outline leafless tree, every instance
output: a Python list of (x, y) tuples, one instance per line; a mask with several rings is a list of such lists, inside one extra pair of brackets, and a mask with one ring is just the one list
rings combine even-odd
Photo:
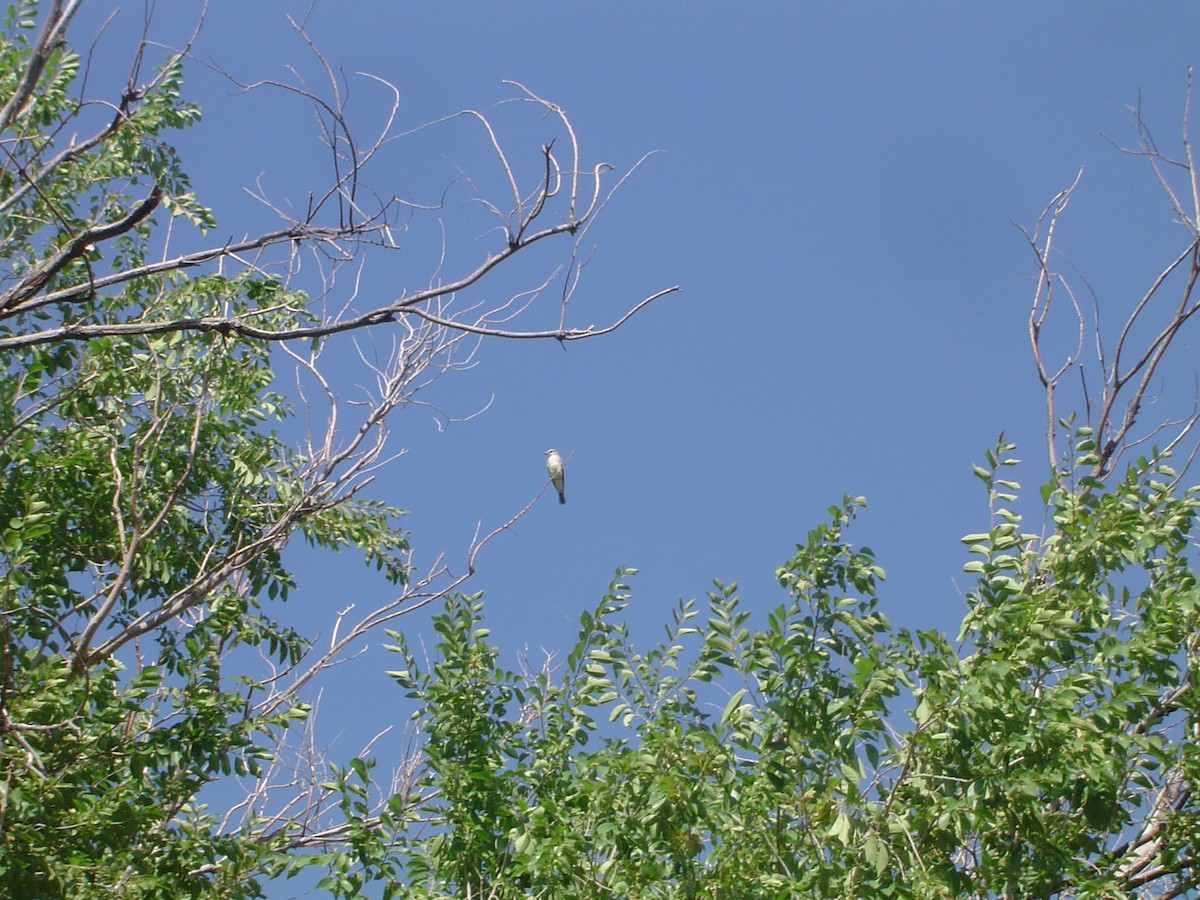
[[(1135, 147), (1119, 146), (1120, 151), (1146, 159), (1184, 233), (1184, 241), (1135, 302), (1115, 337), (1101, 331), (1098, 299), (1085, 279), (1073, 271), (1063, 271), (1063, 259), (1056, 242), (1061, 220), (1082, 179), (1082, 172), (1046, 206), (1032, 231), (1024, 231), (1037, 262), (1038, 274), (1029, 316), (1029, 332), (1037, 374), (1045, 394), (1047, 451), (1052, 472), (1059, 472), (1064, 463), (1062, 442), (1073, 438), (1072, 430), (1082, 424), (1090, 429), (1095, 448), (1090, 474), (1102, 480), (1114, 471), (1125, 452), (1145, 444), (1161, 457), (1183, 451), (1189, 464), (1197, 448), (1186, 443), (1200, 416), (1200, 407), (1142, 428), (1142, 414), (1155, 397), (1154, 389), (1163, 364), (1184, 327), (1200, 307), (1194, 292), (1200, 271), (1200, 190), (1189, 132), (1188, 107), (1183, 115), (1179, 157), (1161, 151), (1138, 105), (1127, 110), (1138, 139)], [(1052, 310), (1066, 303), (1075, 329), (1074, 349), (1055, 363), (1046, 342)], [(1064, 422), (1059, 401), (1060, 392), (1078, 379), (1085, 422)], [(1149, 340), (1140, 337), (1149, 328)]]

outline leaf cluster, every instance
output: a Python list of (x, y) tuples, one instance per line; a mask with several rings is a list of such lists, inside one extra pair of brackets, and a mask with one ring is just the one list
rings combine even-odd
[[(389, 824), (393, 863), (377, 870), (387, 896), (842, 897), (1138, 896), (1144, 888), (1174, 896), (1192, 889), (1198, 814), (1187, 788), (1198, 775), (1192, 743), (1198, 602), (1194, 564), (1196, 497), (1171, 490), (1176, 474), (1161, 463), (1139, 460), (1111, 488), (1083, 477), (1078, 488), (1049, 490), (1046, 534), (1021, 532), (1016, 483), (1004, 476), (1013, 447), (1001, 440), (977, 469), (994, 507), (991, 531), (966, 536), (975, 582), (957, 644), (934, 631), (912, 634), (889, 625), (876, 593), (884, 574), (867, 548), (856, 548), (844, 538), (862, 498), (846, 497), (776, 574), (787, 598), (756, 624), (732, 585), (716, 585), (704, 616), (693, 600), (679, 603), (662, 643), (639, 651), (621, 621), (632, 570), (621, 569), (598, 606), (581, 617), (578, 639), (561, 666), (520, 673), (504, 669), (484, 627), (482, 598), (455, 596), (436, 617), (436, 658), (424, 666), (398, 633), (392, 648), (404, 661), (392, 675), (417, 705), (425, 775), (418, 788), (391, 799), (404, 813)], [(1090, 472), (1090, 439), (1079, 432), (1075, 465)]]

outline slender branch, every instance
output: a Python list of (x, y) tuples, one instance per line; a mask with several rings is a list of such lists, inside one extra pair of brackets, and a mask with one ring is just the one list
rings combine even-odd
[[(1051, 373), (1046, 367), (1042, 346), (1042, 331), (1051, 307), (1054, 283), (1059, 283), (1063, 286), (1076, 310), (1081, 347), (1083, 336), (1083, 321), (1079, 306), (1073, 294), (1060, 277), (1051, 271), (1050, 262), (1058, 220), (1068, 206), (1073, 192), (1084, 174), (1081, 168), (1071, 185), (1058, 193), (1043, 210), (1033, 234), (1025, 233), (1026, 239), (1034, 253), (1038, 266), (1038, 277), (1028, 319), (1028, 330), (1037, 373), (1045, 394), (1047, 425), (1046, 438), (1051, 472), (1057, 471), (1058, 459), (1056, 440), (1057, 428), (1056, 393), (1059, 380), (1071, 366), (1078, 354), (1065, 360), (1055, 372)], [(1047, 223), (1045, 239), (1039, 244), (1039, 236), (1043, 223)]]
[(500, 329), (482, 325), (474, 325), (440, 317), (419, 307), (410, 308), (405, 311), (425, 320), (444, 327), (478, 335), (517, 339), (539, 339), (552, 338), (562, 341), (567, 341), (595, 337), (613, 332), (643, 308), (659, 298), (682, 290), (678, 285), (659, 291), (641, 300), (613, 323), (602, 328), (591, 326), (585, 328), (532, 331), (520, 331)]
[(25, 112), (52, 52), (63, 44), (67, 26), (83, 0), (70, 0), (64, 5), (63, 0), (54, 0), (47, 11), (42, 28), (32, 47), (28, 63), (15, 90), (0, 112), (0, 132), (7, 130), (22, 117)]
[[(456, 293), (475, 284), (496, 267), (521, 250), (546, 238), (573, 231), (573, 223), (547, 228), (491, 256), (470, 273), (443, 286), (421, 290), (391, 303), (345, 319), (289, 329), (264, 328), (250, 323), (247, 316), (207, 316), (163, 320), (63, 325), (0, 339), (0, 351), (60, 341), (87, 341), (102, 337), (164, 334), (174, 332), (211, 332), (269, 341), (283, 341), (324, 337), (394, 321), (397, 315), (411, 313), (454, 329), (497, 337), (554, 338), (569, 340), (598, 336), (612, 332), (648, 303), (680, 289), (676, 287), (664, 289), (641, 301), (613, 324), (601, 329), (590, 328), (559, 331), (516, 332), (470, 325), (450, 319), (444, 319), (417, 307), (421, 303)], [(215, 258), (296, 238), (297, 234), (311, 229), (298, 227), (218, 249), (201, 251), (96, 280), (97, 287), (201, 264)], [(87, 289), (82, 286), (39, 298), (36, 307), (80, 296)], [(34, 304), (26, 304), (22, 311), (34, 308)]]

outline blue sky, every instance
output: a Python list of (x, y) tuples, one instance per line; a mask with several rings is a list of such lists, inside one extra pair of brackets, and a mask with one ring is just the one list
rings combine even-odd
[[(1195, 62), (1200, 11), (1191, 3), (506, 4), (324, 2), (309, 16), (308, 32), (331, 61), (345, 68), (365, 131), (387, 97), (353, 72), (370, 71), (400, 88), (399, 131), (468, 106), (482, 110), (510, 95), (513, 78), (567, 109), (588, 159), (626, 168), (656, 150), (618, 194), (593, 233), (597, 251), (577, 300), (576, 324), (609, 322), (643, 296), (676, 283), (682, 286), (609, 337), (562, 347), (553, 342), (485, 345), (473, 370), (444, 377), (426, 397), (459, 418), (492, 401), (485, 414), (442, 430), (419, 408), (396, 417), (392, 441), (407, 453), (379, 474), (373, 493), (406, 508), (419, 566), (443, 552), (459, 568), (472, 534), (503, 522), (542, 488), (546, 446), (571, 454), (565, 507), (550, 496), (481, 555), (473, 589), (486, 591), (494, 639), (509, 652), (567, 649), (580, 611), (595, 605), (617, 565), (637, 566), (630, 616), (643, 641), (657, 640), (676, 598), (703, 595), (713, 578), (740, 582), (744, 605), (763, 612), (783, 599), (772, 572), (846, 491), (870, 501), (849, 536), (873, 548), (888, 574), (883, 607), (895, 624), (955, 632), (963, 607), (962, 534), (987, 529), (985, 493), (970, 471), (1001, 430), (1021, 444), (1019, 477), (1032, 494), (1043, 478), (1042, 409), (1025, 332), (1035, 261), (1016, 225), (1032, 225), (1044, 205), (1084, 167), (1084, 176), (1061, 230), (1060, 245), (1096, 290), (1106, 322), (1116, 322), (1185, 239), (1144, 162), (1118, 152), (1102, 136), (1133, 143), (1124, 107), (1137, 101), (1165, 147), (1176, 150), (1188, 69)], [(300, 203), (321, 172), (311, 115), (281, 94), (240, 96), (202, 67), (192, 67), (189, 91), (206, 116), (180, 143), (197, 189), (231, 235), (269, 222), (241, 190), (260, 177), (273, 193)], [(304, 16), (309, 3), (212, 1), (195, 53), (248, 80), (315, 72), (284, 15)], [(370, 180), (395, 194), (435, 200), (455, 172), (480, 160), (479, 133), (455, 125), (408, 145)], [(323, 631), (337, 607), (385, 598), (388, 589), (350, 559), (292, 554), (301, 581), (291, 614)], [(394, 662), (374, 650), (338, 674), (344, 694), (324, 722), (346, 749), (382, 709), (403, 707), (381, 670)], [(383, 298), (426, 282), (432, 231), (412, 230), (411, 252), (368, 260), (363, 285)], [(462, 223), (469, 194), (458, 185), (443, 213), (455, 251), (475, 260), (488, 243)], [(151, 34), (171, 46), (183, 41), (198, 5), (160, 4)], [(141, 11), (129, 6), (102, 47), (120, 59), (122, 27), (137, 26)], [(543, 133), (532, 126), (509, 134), (535, 158)], [(77, 20), (76, 42), (91, 38), (98, 19)], [(414, 636), (428, 633), (423, 613), (402, 623)]]

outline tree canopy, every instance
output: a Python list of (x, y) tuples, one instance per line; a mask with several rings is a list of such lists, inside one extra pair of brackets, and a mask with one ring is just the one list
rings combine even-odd
[[(580, 614), (577, 639), (560, 664), (513, 672), (489, 637), (482, 594), (464, 592), (481, 538), (465, 574), (414, 571), (399, 509), (362, 492), (385, 455), (388, 419), (479, 340), (599, 338), (672, 289), (654, 290), (599, 327), (569, 324), (582, 239), (620, 178), (583, 159), (577, 134), (561, 108), (515, 84), (513, 102), (531, 113), (541, 140), (510, 148), (484, 113), (466, 110), (510, 184), (504, 197), (479, 198), (497, 225), (486, 254), (460, 272), (377, 305), (329, 307), (296, 277), (300, 255), (315, 252), (334, 271), (391, 248), (404, 203), (370, 187), (371, 162), (391, 131), (361, 141), (348, 126), (333, 73), (329, 95), (287, 85), (313, 105), (332, 167), (304, 215), (242, 240), (211, 240), (217, 221), (191, 187), (170, 137), (201, 115), (184, 97), (185, 49), (152, 65), (143, 40), (120, 98), (89, 99), (68, 28), (80, 0), (12, 5), (0, 30), (0, 560), (0, 885), (10, 897), (265, 897), (273, 882), (305, 876), (332, 897), (1101, 897), (1186, 895), (1197, 890), (1197, 664), (1196, 491), (1186, 480), (1199, 414), (1143, 425), (1149, 389), (1194, 311), (1200, 251), (1195, 169), (1161, 154), (1139, 117), (1137, 152), (1156, 169), (1185, 236), (1116, 336), (1104, 335), (1056, 264), (1054, 234), (1075, 186), (1056, 196), (1027, 236), (1038, 275), (1029, 320), (1036, 375), (1046, 391), (1048, 471), (1035, 503), (1009, 476), (1016, 447), (1001, 437), (975, 468), (992, 517), (964, 541), (970, 583), (960, 632), (912, 631), (891, 624), (878, 594), (885, 570), (851, 538), (864, 499), (845, 495), (777, 570), (778, 597), (746, 603), (735, 584), (716, 583), (704, 602), (680, 601), (660, 643), (645, 648), (623, 621), (633, 570), (621, 567), (600, 599)], [(280, 772), (284, 741), (307, 723), (321, 678), (356, 641), (386, 631), (397, 694), (412, 700), (414, 751), (392, 771), (370, 755), (318, 759), (305, 777)], [(277, 614), (295, 583), (282, 552), (294, 540), (358, 555), (396, 587), (393, 599), (344, 625), (323, 647)], [(562, 305), (558, 328), (523, 328), (529, 290), (492, 305), (450, 303), (535, 244), (560, 246), (562, 256), (538, 286)], [(347, 408), (324, 381), (321, 354), (330, 343), (368, 330), (392, 341), (368, 404)], [(1055, 363), (1045, 334), (1061, 307), (1076, 318), (1080, 350)], [(429, 658), (409, 646), (402, 617), (432, 604), (437, 644)], [(329, 414), (299, 441), (284, 436), (283, 424), (312, 395)], [(206, 804), (205, 787), (226, 782), (242, 793), (223, 809)], [(278, 388), (280, 369), (299, 372), (301, 397)], [(1027, 526), (1019, 510), (1033, 502), (1042, 520)], [(1093, 376), (1070, 398), (1081, 365)]]

